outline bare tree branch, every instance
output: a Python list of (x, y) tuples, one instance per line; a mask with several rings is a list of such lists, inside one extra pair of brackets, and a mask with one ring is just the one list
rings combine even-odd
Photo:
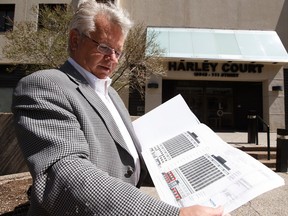
[[(68, 25), (73, 14), (72, 7), (62, 8), (64, 7), (57, 7), (52, 10), (48, 8), (41, 9), (39, 13), (39, 22), (28, 22), (14, 23), (14, 30), (6, 33), (7, 43), (3, 50), (5, 56), (18, 64), (25, 65), (34, 65), (26, 68), (27, 74), (39, 69), (50, 68), (58, 68), (68, 57), (67, 47), (68, 35)], [(127, 37), (124, 47), (124, 55), (121, 59), (115, 72), (112, 76), (112, 86), (118, 91), (128, 86), (132, 89), (139, 91), (140, 95), (144, 95), (144, 88), (146, 81), (150, 78), (152, 74), (158, 76), (163, 76), (167, 73), (161, 61), (161, 56), (163, 52), (155, 41), (156, 34), (151, 34), (147, 36), (146, 28), (144, 24), (136, 24), (130, 31)], [(34, 7), (34, 12), (37, 13), (37, 11)]]

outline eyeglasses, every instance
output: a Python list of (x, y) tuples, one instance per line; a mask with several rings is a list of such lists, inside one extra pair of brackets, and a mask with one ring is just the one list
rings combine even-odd
[(116, 50), (103, 43), (100, 43), (86, 35), (87, 34), (83, 34), (84, 36), (92, 41), (97, 44), (97, 50), (104, 55), (110, 55), (114, 54), (117, 59), (121, 59), (119, 58), (121, 57), (123, 53)]

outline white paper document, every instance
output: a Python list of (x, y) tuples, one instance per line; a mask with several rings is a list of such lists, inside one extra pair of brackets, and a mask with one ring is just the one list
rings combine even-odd
[(226, 143), (214, 132), (207, 126), (201, 123), (187, 105), (180, 94), (144, 115), (133, 122), (133, 125), (142, 147), (142, 154), (154, 184), (161, 200), (175, 206), (182, 207), (197, 204), (213, 207), (223, 205), (225, 213), (229, 213), (244, 204), (263, 193), (280, 186), (284, 185), (284, 179), (264, 165), (246, 153)]

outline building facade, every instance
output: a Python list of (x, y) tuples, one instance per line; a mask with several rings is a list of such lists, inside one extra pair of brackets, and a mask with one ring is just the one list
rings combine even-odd
[[(271, 131), (276, 131), (277, 128), (285, 128), (285, 108), (285, 84), (285, 76), (287, 69), (288, 31), (287, 27), (288, 13), (288, 0), (282, 0), (191, 0), (143, 0), (139, 1), (131, 0), (115, 0), (114, 2), (124, 7), (130, 14), (135, 23), (143, 23), (150, 29), (160, 31), (159, 44), (165, 48), (167, 52), (163, 57), (163, 63), (167, 70), (167, 75), (163, 77), (152, 77), (145, 86), (145, 99), (141, 100), (136, 94), (122, 96), (132, 115), (140, 115), (147, 112), (176, 95), (181, 94), (199, 119), (215, 130), (232, 131), (247, 130), (247, 115), (252, 113), (257, 115), (270, 125)], [(38, 19), (31, 11), (31, 7), (41, 4), (69, 4), (71, 0), (63, 0), (59, 1), (53, 0), (0, 0), (0, 13), (13, 16), (14, 21)], [(8, 112), (11, 101), (12, 89), (16, 85), (17, 79), (9, 84), (0, 81), (0, 111)], [(0, 33), (0, 77), (5, 66), (10, 64), (9, 60), (5, 59), (1, 51), (5, 44), (5, 37)], [(239, 42), (244, 33), (249, 36), (240, 47)], [(2, 32), (10, 28), (2, 23)], [(262, 39), (257, 38), (257, 33), (264, 34)], [(275, 41), (276, 45), (269, 46), (270, 41)], [(238, 32), (243, 33), (239, 37)], [(189, 40), (191, 34), (193, 39)]]
[[(180, 0), (176, 1), (170, 0), (145, 1), (121, 0), (120, 4), (127, 8), (135, 22), (143, 22), (151, 29), (157, 30), (159, 34), (159, 42), (167, 51), (163, 59), (163, 63), (167, 68), (167, 77), (153, 78), (147, 82), (145, 103), (138, 103), (138, 107), (129, 107), (136, 113), (143, 110), (148, 111), (176, 95), (181, 94), (199, 119), (215, 130), (224, 130), (247, 131), (248, 114), (256, 114), (267, 123), (273, 132), (278, 128), (285, 128), (285, 95), (284, 76), (287, 66), (288, 32), (286, 21), (288, 17), (288, 1), (282, 0), (273, 1), (265, 0)], [(257, 33), (267, 35), (260, 38)], [(266, 127), (260, 124), (260, 130)], [(278, 45), (271, 43), (276, 40)], [(192, 35), (189, 31), (193, 31)], [(134, 99), (130, 97), (130, 101)]]

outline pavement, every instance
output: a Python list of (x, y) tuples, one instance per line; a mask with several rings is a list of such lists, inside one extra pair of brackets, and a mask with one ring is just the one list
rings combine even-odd
[[(217, 132), (217, 133), (222, 139), (228, 143), (233, 145), (234, 146), (243, 146), (241, 145), (248, 146), (252, 144), (250, 143), (248, 143), (248, 136), (247, 132)], [(259, 132), (258, 135), (258, 145), (262, 146), (267, 146), (267, 133), (265, 132)], [(277, 133), (270, 133), (270, 146), (276, 146), (277, 140)]]
[[(278, 175), (282, 177), (285, 181), (285, 185), (265, 193), (257, 197), (229, 214), (232, 216), (288, 216), (288, 172), (277, 172)], [(248, 137), (247, 133), (243, 132), (238, 132), (228, 133), (217, 133), (223, 140), (232, 145), (236, 146), (240, 146), (253, 145), (248, 143)], [(4, 176), (0, 176), (0, 185), (8, 181), (9, 181), (21, 178), (30, 178), (30, 173), (20, 173), (18, 174), (8, 175)], [(146, 193), (158, 199), (160, 199), (155, 188), (153, 187), (142, 187), (141, 190)], [(259, 145), (267, 145), (267, 133), (259, 133), (258, 136), (259, 141)], [(276, 146), (277, 133), (270, 133), (270, 146)]]

